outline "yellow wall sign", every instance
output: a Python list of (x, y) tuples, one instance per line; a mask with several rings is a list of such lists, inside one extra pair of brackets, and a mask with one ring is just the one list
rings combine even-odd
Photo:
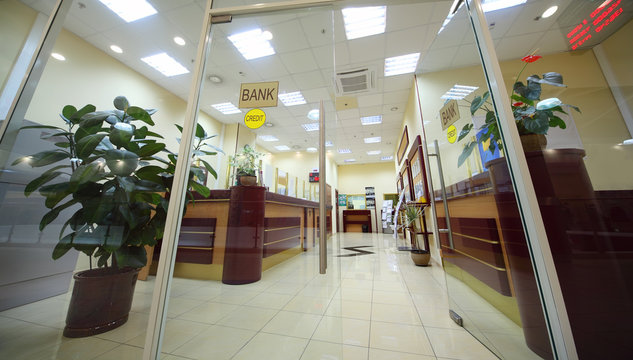
[(239, 104), (238, 108), (274, 107), (276, 107), (278, 103), (278, 92), (279, 84), (278, 80), (273, 82), (247, 83), (241, 83)]
[(457, 100), (449, 100), (442, 108), (440, 111), (440, 116), (442, 125), (442, 129), (445, 130), (460, 118), (460, 115)]
[(244, 122), (247, 127), (252, 129), (256, 129), (260, 127), (265, 123), (266, 117), (265, 112), (260, 109), (252, 109), (246, 113), (244, 118)]
[(455, 126), (454, 125), (450, 125), (447, 131), (447, 137), (450, 144), (455, 143), (457, 139), (457, 130)]

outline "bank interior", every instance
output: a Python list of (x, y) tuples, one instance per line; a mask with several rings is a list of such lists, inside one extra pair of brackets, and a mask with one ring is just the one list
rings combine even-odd
[[(14, 359), (80, 359), (140, 358), (162, 325), (152, 325), (161, 289), (169, 283), (160, 358), (378, 359), (559, 358), (627, 358), (633, 313), (631, 256), (633, 235), (633, 74), (630, 70), (633, 3), (625, 1), (549, 0), (483, 1), (482, 33), (475, 35), (469, 10), (480, 1), (353, 1), (261, 12), (234, 12), (229, 22), (218, 13), (206, 38), (202, 37), (207, 0), (147, 1), (154, 11), (142, 7), (118, 14), (101, 0), (74, 1), (47, 53), (35, 52), (57, 2), (42, 0), (4, 0), (0, 2), (0, 81), (3, 85), (0, 118), (11, 121), (1, 141), (0, 208), (0, 355)], [(54, 206), (45, 205), (46, 191), (24, 195), (27, 184), (63, 162), (45, 161), (33, 154), (63, 148), (52, 127), (66, 126), (60, 116), (74, 115), (63, 107), (93, 104), (99, 112), (121, 107), (112, 101), (122, 94), (132, 106), (150, 110), (153, 126), (134, 120), (135, 131), (145, 124), (173, 154), (178, 154), (185, 119), (197, 119), (196, 140), (211, 145), (191, 154), (196, 194), (181, 219), (172, 278), (160, 279), (162, 258), (172, 256), (160, 241), (144, 249), (147, 259), (134, 281), (125, 319), (109, 330), (68, 331), (67, 311), (84, 305), (74, 301), (75, 272), (96, 268), (98, 259), (73, 249), (54, 261), (51, 256), (63, 236), (77, 229), (64, 226), (80, 204), (64, 209), (42, 230), (39, 222)], [(499, 143), (480, 132), (505, 112), (510, 120), (545, 115), (546, 143), (538, 150), (525, 150), (521, 162), (508, 155), (521, 147), (503, 127)], [(237, 160), (251, 149), (256, 154), (256, 186), (239, 185)], [(259, 86), (278, 95), (273, 104), (240, 104), (246, 100), (267, 100), (244, 95), (249, 87)], [(429, 251), (430, 266), (415, 266), (410, 257), (412, 247)], [(214, 10), (253, 5), (256, 1), (213, 1)], [(404, 226), (404, 207), (420, 209), (414, 229)], [(246, 113), (256, 108), (266, 115), (263, 124), (250, 124)], [(326, 248), (321, 245), (320, 194), (323, 190)], [(63, 170), (53, 181), (86, 181)], [(150, 57), (161, 53), (177, 67), (169, 68)], [(323, 274), (318, 252), (327, 251), (327, 272)], [(199, 99), (194, 100), (197, 69), (201, 69)], [(525, 227), (535, 213), (540, 229)], [(534, 196), (532, 205), (522, 196), (526, 187)], [(108, 233), (121, 242), (126, 231)], [(43, 162), (43, 167), (31, 164), (25, 155)], [(31, 74), (28, 69), (33, 57), (39, 56)], [(325, 129), (322, 150), (320, 121)], [(551, 304), (547, 291), (560, 301)], [(320, 191), (318, 176), (327, 183)], [(360, 14), (360, 25), (351, 23)]]

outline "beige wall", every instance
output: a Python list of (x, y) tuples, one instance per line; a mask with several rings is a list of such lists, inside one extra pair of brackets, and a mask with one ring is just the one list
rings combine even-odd
[[(380, 219), (380, 211), (383, 201), (383, 195), (386, 193), (396, 193), (395, 170), (393, 163), (389, 162), (378, 163), (349, 165), (342, 165), (338, 166), (339, 194), (353, 195), (356, 194), (365, 194), (365, 187), (375, 187), (376, 209)], [(376, 226), (376, 213), (372, 209), (372, 226), (374, 230), (378, 228), (380, 230), (382, 225)], [(339, 210), (342, 212), (343, 208)]]
[(15, 62), (34, 23), (37, 13), (15, 0), (5, 0), (0, 2), (0, 43), (2, 47), (0, 54), (0, 89), (4, 88), (6, 80), (13, 67)]

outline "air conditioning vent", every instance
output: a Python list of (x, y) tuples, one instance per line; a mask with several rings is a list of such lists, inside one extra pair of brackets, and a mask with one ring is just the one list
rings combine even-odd
[(337, 73), (335, 81), (337, 94), (340, 95), (345, 95), (359, 93), (374, 90), (376, 85), (376, 70), (370, 67), (369, 67), (345, 71)]

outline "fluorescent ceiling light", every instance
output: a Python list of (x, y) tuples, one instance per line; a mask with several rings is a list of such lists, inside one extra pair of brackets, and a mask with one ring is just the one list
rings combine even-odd
[(331, 147), (333, 146), (333, 142), (331, 141), (326, 141), (325, 144), (326, 147)]
[(318, 149), (314, 147), (308, 147), (306, 150), (306, 151), (311, 152), (317, 152)]
[(228, 114), (232, 114), (241, 113), (241, 109), (240, 111), (236, 106), (229, 102), (225, 103), (221, 103), (212, 105), (215, 109), (226, 115)]
[(384, 33), (386, 25), (386, 6), (378, 6), (376, 7), (371, 7), (349, 8), (342, 9), (342, 12), (345, 25), (346, 36), (348, 40)]
[(308, 132), (314, 131), (318, 131), (319, 129), (319, 124), (317, 123), (311, 123), (309, 124), (302, 124), (301, 126)]
[(478, 87), (461, 85), (456, 84), (443, 95), (439, 98), (444, 99), (451, 99), (460, 100), (464, 98), (470, 94), (474, 91), (478, 89)]
[(186, 42), (182, 37), (177, 36), (173, 38), (173, 41), (178, 45), (183, 46), (187, 43)]
[(371, 137), (369, 138), (364, 138), (364, 142), (367, 143), (380, 143), (381, 141), (381, 137)]
[(319, 110), (317, 109), (313, 109), (308, 112), (307, 116), (309, 119), (314, 121), (319, 120)]
[(275, 148), (279, 151), (287, 151), (291, 149), (286, 145), (281, 145), (279, 146), (275, 146)]
[(374, 116), (360, 117), (361, 123), (363, 125), (367, 125), (380, 124), (382, 121), (382, 117), (381, 115), (378, 115)]
[(228, 37), (228, 38), (238, 50), (246, 60), (250, 60), (275, 54), (275, 51), (267, 38), (271, 38), (272, 34), (270, 36), (258, 28), (258, 29), (251, 30), (235, 34)]
[(279, 94), (278, 96), (279, 98), (285, 106), (292, 106), (297, 105), (306, 104), (306, 102), (303, 96), (299, 90), (295, 92)]
[(381, 154), (382, 151), (380, 150), (374, 150), (372, 151), (367, 151), (367, 155), (377, 155)]
[(385, 67), (384, 76), (390, 76), (411, 73), (415, 71), (420, 55), (420, 53), (414, 53), (405, 55), (393, 57), (385, 59)]
[(483, 0), (482, 4), (482, 8), (484, 12), (490, 12), (511, 7), (519, 5), (526, 3), (527, 0)]
[(121, 54), (123, 51), (119, 46), (115, 45), (111, 45), (110, 48), (113, 52)]
[(338, 149), (338, 153), (340, 154), (344, 154), (351, 153), (351, 150), (349, 149)]
[(348, 163), (351, 162), (356, 162), (356, 159), (352, 158), (353, 159), (346, 159), (343, 161)]
[(389, 156), (385, 156), (381, 157), (381, 160), (384, 161), (393, 160), (393, 155)]
[(64, 56), (58, 53), (51, 53), (51, 57), (52, 57), (60, 61), (64, 61), (67, 59)]
[(263, 141), (268, 142), (272, 142), (279, 141), (279, 139), (272, 135), (260, 135), (259, 138)]
[(157, 13), (156, 9), (145, 0), (98, 0), (125, 21), (129, 23), (137, 20)]
[(558, 6), (551, 6), (551, 7), (544, 11), (542, 15), (541, 14), (541, 18), (547, 18), (551, 16), (558, 11)]
[(189, 70), (182, 65), (170, 56), (163, 52), (158, 54), (142, 58), (141, 60), (160, 72), (164, 75), (168, 77), (189, 73)]

